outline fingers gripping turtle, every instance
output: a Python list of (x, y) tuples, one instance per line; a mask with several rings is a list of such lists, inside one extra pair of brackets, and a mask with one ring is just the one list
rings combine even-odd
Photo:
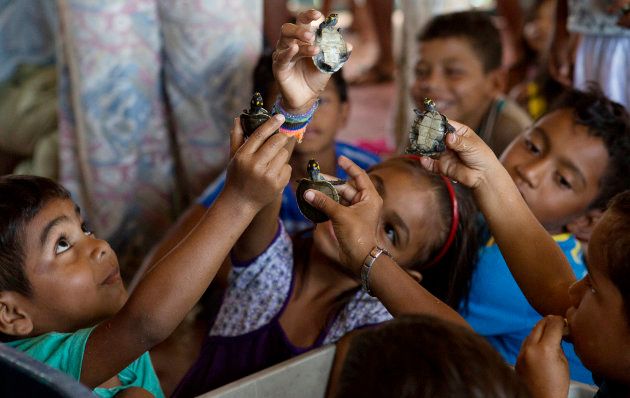
[(433, 157), (446, 150), (445, 139), (446, 133), (451, 133), (455, 131), (454, 127), (448, 123), (448, 118), (437, 111), (435, 104), (431, 99), (425, 97), (424, 102), (424, 112), (414, 109), (416, 117), (410, 130), (409, 135), (410, 144), (406, 151), (407, 153)]
[(321, 175), (319, 165), (316, 160), (312, 159), (308, 161), (307, 172), (308, 178), (304, 178), (300, 180), (296, 193), (299, 208), (303, 215), (316, 224), (329, 220), (329, 217), (324, 213), (311, 206), (304, 198), (304, 194), (307, 190), (312, 189), (322, 192), (335, 201), (339, 203), (339, 194), (334, 186), (344, 184), (346, 180), (334, 180), (328, 181)]
[(267, 111), (264, 107), (262, 96), (258, 91), (252, 97), (249, 110), (243, 110), (240, 116), (241, 125), (243, 129), (243, 133), (246, 138), (253, 134), (255, 130), (272, 117), (271, 113)]
[(338, 20), (338, 15), (333, 13), (328, 16), (319, 26), (315, 35), (315, 45), (320, 48), (320, 52), (312, 57), (314, 64), (321, 72), (328, 73), (333, 73), (339, 70), (349, 58), (350, 52), (338, 28), (334, 28)]

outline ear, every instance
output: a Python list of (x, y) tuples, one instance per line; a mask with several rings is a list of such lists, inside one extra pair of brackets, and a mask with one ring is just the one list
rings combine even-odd
[(344, 102), (341, 102), (339, 108), (338, 124), (337, 127), (338, 130), (346, 126), (349, 116), (350, 109), (350, 105), (348, 101)]
[(501, 93), (505, 93), (507, 85), (507, 70), (502, 67), (493, 70), (488, 72), (487, 75), (488, 83), (496, 96)]
[(597, 223), (603, 216), (603, 211), (598, 209), (594, 209), (588, 211), (584, 214), (575, 219), (566, 226), (566, 230), (576, 236), (577, 239), (583, 242), (587, 243), (590, 239), (594, 227)]
[(33, 329), (33, 323), (31, 318), (25, 308), (25, 297), (18, 293), (14, 292), (8, 292), (4, 291), (0, 293), (0, 332), (7, 335), (19, 337), (29, 336)]
[(409, 275), (415, 280), (420, 284), (423, 278), (422, 274), (420, 272), (413, 270), (406, 270)]

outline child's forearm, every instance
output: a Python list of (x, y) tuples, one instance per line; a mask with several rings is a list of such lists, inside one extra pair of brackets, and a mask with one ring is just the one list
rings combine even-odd
[(564, 314), (569, 305), (568, 288), (576, 279), (565, 256), (559, 247), (530, 211), (506, 170), (502, 167), (498, 167), (493, 172), (486, 174), (492, 176), (492, 181), (483, 181), (474, 191), (476, 201), (485, 218), (507, 264), (517, 283), (532, 306), (541, 314)]
[(392, 259), (385, 255), (381, 255), (374, 263), (369, 275), (370, 288), (392, 315), (397, 316), (408, 314), (426, 314), (434, 316), (468, 327), (468, 323), (454, 310), (427, 291)]

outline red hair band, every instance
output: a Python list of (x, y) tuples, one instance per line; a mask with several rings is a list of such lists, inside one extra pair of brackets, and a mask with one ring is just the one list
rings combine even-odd
[[(452, 220), (447, 238), (444, 244), (438, 253), (429, 263), (425, 265), (425, 268), (430, 268), (436, 264), (445, 256), (455, 239), (457, 230), (459, 223), (459, 215), (458, 204), (454, 187), (450, 179), (443, 175), (440, 175), (444, 182), (448, 191), (450, 201), (452, 208)], [(411, 159), (420, 162), (421, 157), (416, 155), (404, 155), (400, 157)]]

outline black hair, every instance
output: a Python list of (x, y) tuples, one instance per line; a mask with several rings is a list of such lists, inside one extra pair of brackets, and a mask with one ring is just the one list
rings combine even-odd
[(477, 216), (478, 211), (470, 190), (461, 184), (450, 182), (454, 190), (458, 207), (459, 219), (454, 240), (446, 252), (437, 263), (431, 264), (447, 241), (453, 219), (453, 211), (451, 198), (446, 183), (442, 177), (425, 171), (417, 159), (401, 157), (391, 159), (373, 167), (371, 170), (389, 162), (403, 162), (411, 167), (413, 172), (425, 175), (431, 182), (435, 195), (435, 201), (439, 208), (440, 230), (433, 245), (418, 255), (419, 261), (409, 268), (418, 271), (422, 274), (422, 286), (439, 299), (451, 307), (457, 310), (461, 303), (467, 302), (473, 272), (476, 265), (479, 242)]
[[(260, 92), (263, 99), (267, 99), (275, 83), (275, 79), (273, 74), (272, 67), (273, 60), (272, 57), (272, 53), (267, 52), (260, 57), (256, 66), (253, 72), (253, 80), (254, 92)], [(335, 86), (340, 102), (344, 103), (348, 101), (348, 92), (347, 83), (341, 71), (339, 71), (332, 74), (331, 79)], [(274, 104), (268, 104), (265, 101), (265, 107), (269, 108)]]
[(630, 326), (630, 216), (630, 189), (624, 192), (615, 196), (611, 202), (608, 210), (613, 217), (611, 229), (607, 232), (610, 239), (606, 239), (604, 248), (605, 256), (607, 260), (606, 269), (608, 276), (611, 281), (618, 289), (622, 297), (627, 322)]
[(0, 291), (13, 291), (28, 297), (32, 294), (31, 286), (24, 269), (25, 255), (23, 244), (25, 240), (25, 227), (47, 203), (54, 199), (71, 199), (68, 191), (60, 185), (49, 179), (41, 177), (31, 176), (8, 175), (0, 177)]
[(446, 397), (496, 398), (511, 397), (530, 397), (527, 387), (484, 338), (470, 330), (447, 321), (426, 315), (403, 316), (374, 328), (360, 332), (352, 338), (341, 372), (336, 397), (399, 397), (403, 398)]
[(630, 188), (630, 115), (624, 106), (608, 99), (595, 84), (591, 82), (587, 92), (574, 89), (568, 89), (553, 106), (551, 110), (569, 109), (573, 112), (574, 122), (580, 125), (586, 126), (590, 135), (602, 139), (609, 155), (608, 165), (601, 180), (599, 193), (590, 205), (588, 209), (604, 209), (613, 196)]
[(436, 39), (461, 38), (467, 41), (478, 56), (486, 73), (497, 69), (501, 67), (503, 53), (499, 32), (492, 21), (490, 16), (483, 12), (479, 11), (465, 11), (440, 15), (433, 17), (419, 34), (417, 38), (419, 42), (424, 42)]

